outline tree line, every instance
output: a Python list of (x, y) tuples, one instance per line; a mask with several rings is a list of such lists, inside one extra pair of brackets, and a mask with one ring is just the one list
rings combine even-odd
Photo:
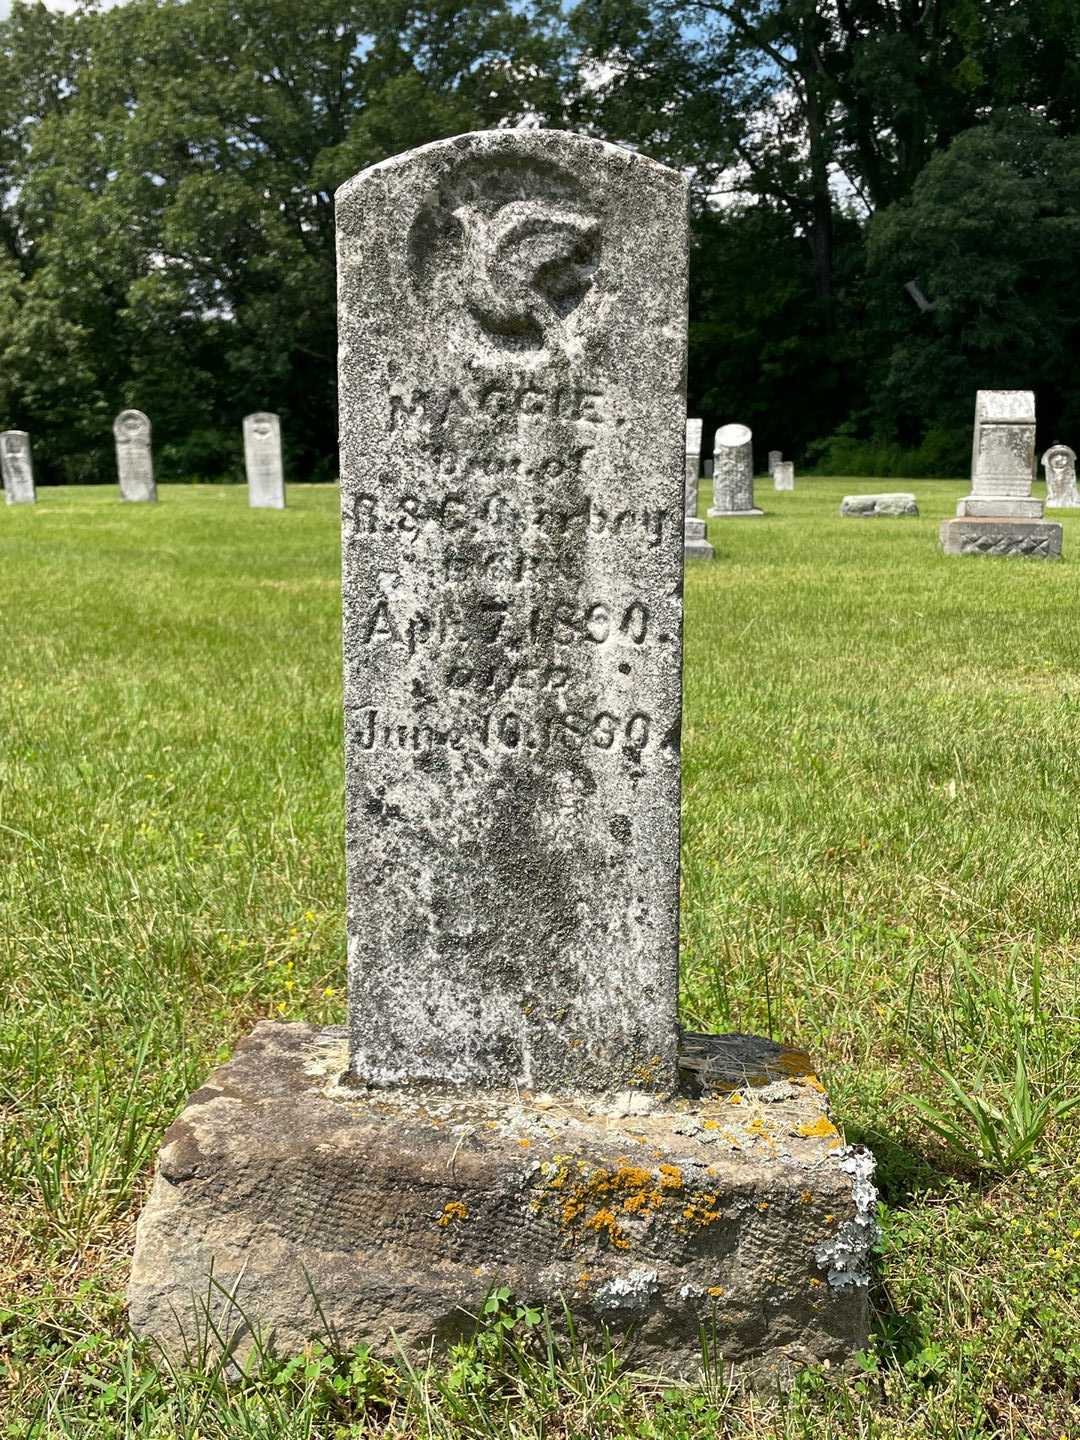
[(336, 475), (334, 189), (361, 168), (416, 145), (471, 129), (527, 123), (566, 127), (634, 146), (692, 176), (692, 257), (689, 407), (711, 427), (735, 418), (754, 427), (756, 443), (836, 473), (959, 474), (966, 468), (976, 387), (1036, 388), (1042, 441), (1080, 441), (1080, 394), (1070, 378), (1080, 340), (1080, 4), (1059, 0), (579, 0), (150, 0), (60, 14), (20, 0), (0, 27), (0, 415), (6, 427), (30, 430), (41, 479), (73, 483), (112, 480), (111, 419), (127, 405), (151, 415), (161, 478), (241, 478), (240, 417), (258, 409), (281, 414), (291, 479), (329, 479)]

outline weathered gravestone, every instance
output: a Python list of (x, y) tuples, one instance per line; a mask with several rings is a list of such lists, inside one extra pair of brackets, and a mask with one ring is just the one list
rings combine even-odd
[(1046, 486), (1046, 497), (1045, 504), (1047, 508), (1080, 508), (1080, 492), (1077, 487), (1076, 468), (1076, 453), (1068, 446), (1056, 443), (1044, 453), (1041, 461), (1044, 471)]
[(349, 952), (349, 1030), (264, 1022), (198, 1093), (165, 1138), (151, 1200), (140, 1221), (129, 1297), (133, 1327), (176, 1352), (204, 1337), (242, 1357), (256, 1328), (280, 1351), (318, 1335), (421, 1354), (467, 1330), (492, 1287), (634, 1336), (641, 1360), (688, 1373), (700, 1368), (700, 1331), (715, 1332), (725, 1360), (779, 1378), (810, 1359), (844, 1361), (866, 1336), (866, 1251), (874, 1232), (869, 1156), (843, 1146), (804, 1054), (745, 1036), (680, 1038), (676, 1020), (681, 612), (687, 227), (684, 178), (637, 154), (558, 131), (473, 134), (426, 146), (361, 173), (337, 194)]
[(279, 417), (274, 413), (260, 412), (245, 417), (243, 423), (245, 463), (249, 494), (249, 505), (253, 508), (285, 508), (285, 490)]
[(918, 517), (919, 513), (915, 495), (910, 492), (882, 492), (860, 495), (849, 495), (842, 498), (840, 513), (841, 517), (872, 518)]
[(157, 498), (151, 448), (151, 421), (140, 410), (124, 410), (117, 416), (113, 426), (116, 448), (118, 476), (122, 500), (134, 502), (155, 502)]
[(795, 485), (794, 462), (778, 460), (772, 470), (775, 491), (794, 491)]
[(754, 507), (752, 433), (748, 427), (738, 424), (729, 424), (716, 431), (714, 442), (713, 504), (708, 511), (709, 518), (735, 518), (760, 516), (764, 512)]
[(1061, 554), (1061, 525), (1043, 520), (1044, 502), (1031, 494), (1035, 452), (1035, 397), (1031, 391), (981, 391), (977, 392), (973, 444), (971, 493), (957, 504), (957, 519), (942, 521), (939, 538), (947, 554), (1023, 555), (1050, 558)]
[(690, 558), (712, 559), (714, 551), (707, 539), (707, 528), (705, 522), (697, 518), (699, 483), (701, 464), (702, 421), (698, 419), (686, 419), (685, 467), (684, 526), (684, 557)]
[(775, 478), (776, 469), (783, 461), (782, 451), (768, 451), (768, 471), (771, 477)]
[(24, 431), (7, 431), (0, 434), (0, 468), (2, 472), (5, 500), (8, 505), (37, 502), (29, 434)]

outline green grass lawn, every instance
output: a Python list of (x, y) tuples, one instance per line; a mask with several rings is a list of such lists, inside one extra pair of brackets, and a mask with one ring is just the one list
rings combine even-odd
[[(883, 1201), (873, 1348), (856, 1377), (809, 1374), (786, 1399), (729, 1395), (721, 1376), (694, 1390), (627, 1375), (603, 1355), (553, 1370), (512, 1345), (499, 1362), (486, 1340), (428, 1372), (396, 1377), (363, 1357), (275, 1367), (243, 1386), (165, 1373), (126, 1338), (122, 1296), (136, 1216), (161, 1135), (185, 1097), (259, 1016), (342, 1020), (344, 953), (337, 495), (330, 487), (292, 488), (287, 512), (249, 511), (242, 487), (164, 487), (158, 507), (121, 506), (113, 489), (41, 490), (39, 505), (0, 512), (0, 1436), (319, 1439), (341, 1435), (576, 1437), (1080, 1437), (1080, 1110), (1057, 1121), (966, 1119), (942, 1071), (972, 1100), (1022, 1109), (1077, 1093), (1080, 1032), (1077, 853), (1080, 835), (1080, 516), (1066, 516), (1063, 562), (943, 558), (936, 527), (966, 488), (962, 483), (800, 479), (793, 495), (758, 488), (765, 519), (710, 523), (716, 559), (688, 573), (684, 748), (683, 1015), (693, 1029), (750, 1029), (806, 1044), (815, 1055), (846, 1134), (875, 1148)], [(920, 520), (839, 520), (838, 501), (848, 490), (915, 490)], [(949, 1143), (915, 1106), (920, 1097), (957, 1120)], [(1011, 1135), (1019, 1154), (994, 1154)]]

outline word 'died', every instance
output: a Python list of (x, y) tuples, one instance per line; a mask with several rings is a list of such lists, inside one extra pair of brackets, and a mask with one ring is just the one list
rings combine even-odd
[(569, 647), (581, 644), (605, 645), (610, 641), (620, 641), (640, 647), (649, 636), (650, 610), (638, 600), (614, 608), (600, 601), (581, 605), (562, 601), (548, 606), (514, 607), (511, 601), (481, 596), (467, 608), (447, 604), (430, 611), (417, 611), (389, 599), (376, 600), (357, 625), (357, 640), (366, 647), (388, 642), (414, 656), (422, 646), (498, 646), (507, 653), (535, 647)]
[[(527, 542), (531, 539), (598, 536), (642, 539), (648, 548), (662, 544), (669, 519), (667, 510), (605, 505), (589, 494), (573, 507), (563, 508), (554, 503), (524, 508), (506, 493), (471, 494), (461, 489), (438, 495), (424, 498), (417, 494), (391, 495), (364, 491), (353, 496), (347, 515), (359, 534), (396, 534), (411, 543), (426, 532), (496, 538), (511, 536)], [(566, 467), (563, 461), (552, 459), (550, 478), (558, 481)]]

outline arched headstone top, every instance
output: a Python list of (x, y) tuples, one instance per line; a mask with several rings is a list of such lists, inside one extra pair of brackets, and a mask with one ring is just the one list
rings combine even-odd
[[(557, 130), (475, 132), (434, 143), (381, 163), (344, 184), (337, 194), (342, 293), (350, 295), (348, 237), (362, 232), (374, 186), (403, 262), (395, 275), (398, 324), (411, 314), (425, 315), (428, 343), (474, 354), (478, 364), (495, 364), (502, 356), (517, 355), (537, 366), (581, 361), (589, 350), (607, 345), (612, 319), (650, 311), (651, 287), (638, 287), (636, 296), (612, 287), (637, 243), (635, 219), (647, 226), (656, 203), (687, 205), (683, 176), (647, 158), (608, 143)], [(658, 198), (637, 217), (625, 214), (623, 184)], [(632, 344), (639, 351), (650, 337), (642, 330)]]
[(1070, 463), (1076, 464), (1076, 453), (1071, 447), (1056, 442), (1044, 452), (1041, 462), (1044, 467), (1051, 465), (1066, 465)]
[(129, 409), (118, 413), (113, 426), (114, 436), (118, 444), (140, 443), (149, 444), (151, 437), (151, 422), (143, 412), (135, 409)]
[(266, 440), (281, 429), (278, 414), (271, 412), (254, 412), (244, 418), (243, 424), (246, 431), (251, 431), (259, 440)]
[(730, 448), (736, 448), (748, 444), (752, 439), (752, 432), (747, 426), (736, 423), (731, 423), (723, 426), (715, 434), (715, 447)]

